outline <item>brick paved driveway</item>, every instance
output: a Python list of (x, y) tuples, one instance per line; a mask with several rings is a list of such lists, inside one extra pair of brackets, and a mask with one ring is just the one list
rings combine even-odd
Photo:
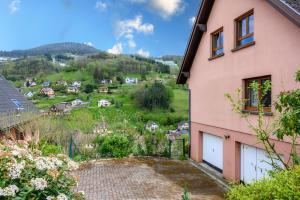
[(223, 199), (224, 190), (205, 174), (185, 161), (178, 161), (165, 159), (151, 158), (125, 158), (127, 159), (115, 160), (102, 160), (97, 162), (82, 170), (80, 170), (75, 173), (80, 178), (78, 187), (75, 189), (78, 191), (84, 191), (87, 200), (142, 200), (146, 199), (152, 200), (156, 200), (160, 199), (165, 200), (181, 200), (184, 186), (187, 185), (191, 199), (216, 200)]

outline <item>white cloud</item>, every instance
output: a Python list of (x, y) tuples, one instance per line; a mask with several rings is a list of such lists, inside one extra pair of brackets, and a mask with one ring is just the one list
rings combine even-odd
[(128, 46), (130, 48), (136, 48), (137, 45), (134, 38), (135, 38), (135, 34), (139, 33), (148, 34), (152, 34), (154, 31), (154, 25), (149, 23), (143, 23), (143, 17), (140, 15), (139, 15), (132, 19), (122, 20), (118, 21), (116, 27), (116, 34), (118, 38), (119, 39), (123, 37), (127, 40)]
[(21, 4), (21, 0), (13, 0), (9, 5), (9, 9), (11, 14), (12, 14), (16, 12), (20, 9)]
[(191, 17), (190, 19), (189, 17), (189, 23), (192, 27), (194, 25), (196, 18), (195, 17)]
[(101, 11), (103, 11), (107, 8), (107, 4), (101, 1), (97, 1), (95, 7), (97, 9)]
[(117, 22), (117, 33), (118, 37), (125, 36), (123, 35), (131, 34), (131, 35), (135, 32), (140, 33), (149, 34), (153, 33), (154, 29), (154, 25), (149, 23), (144, 23), (142, 22), (143, 18), (140, 14), (138, 17), (137, 15), (134, 19), (122, 20)]
[(132, 34), (126, 34), (124, 37), (128, 40), (128, 44), (129, 48), (135, 48), (136, 47), (136, 43), (134, 39), (134, 35)]
[(117, 55), (122, 54), (123, 50), (122, 44), (120, 43), (116, 43), (118, 44), (115, 44), (112, 48), (107, 50), (107, 52), (113, 54)]
[(129, 48), (135, 48), (137, 46), (135, 41), (133, 39), (129, 39), (131, 40), (128, 40), (128, 44)]
[(85, 45), (89, 46), (93, 46), (92, 42), (84, 42)]
[(159, 15), (163, 17), (164, 19), (168, 19), (169, 18), (175, 14), (183, 10), (184, 10), (183, 0), (150, 0), (150, 5), (153, 9), (157, 11)]
[(150, 56), (150, 52), (148, 51), (142, 50), (144, 49), (140, 49), (136, 52), (137, 55), (147, 58), (151, 57)]

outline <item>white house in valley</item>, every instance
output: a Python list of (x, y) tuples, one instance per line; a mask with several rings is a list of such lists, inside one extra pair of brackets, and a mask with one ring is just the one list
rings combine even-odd
[(107, 100), (103, 99), (102, 99), (98, 101), (98, 107), (109, 107), (111, 104), (112, 103)]
[(125, 79), (125, 83), (128, 84), (137, 84), (138, 83), (138, 79), (136, 78), (130, 77), (128, 77)]

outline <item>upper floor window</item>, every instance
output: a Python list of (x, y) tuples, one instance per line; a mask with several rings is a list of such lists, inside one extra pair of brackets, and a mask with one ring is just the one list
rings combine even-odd
[(212, 46), (211, 57), (216, 57), (224, 54), (223, 41), (223, 28), (221, 28), (217, 30), (211, 34), (212, 42)]
[[(261, 104), (265, 112), (270, 112), (271, 110), (271, 89), (267, 87), (267, 80), (270, 84), (271, 82), (271, 76), (265, 76), (263, 77), (247, 79), (245, 81), (245, 95), (246, 103), (245, 108), (246, 110), (257, 111), (258, 109), (259, 101)], [(257, 83), (258, 87), (258, 88), (253, 87), (253, 86), (255, 82)]]
[(235, 20), (236, 26), (236, 47), (243, 46), (253, 42), (254, 40), (254, 16), (253, 9), (245, 14), (239, 17)]

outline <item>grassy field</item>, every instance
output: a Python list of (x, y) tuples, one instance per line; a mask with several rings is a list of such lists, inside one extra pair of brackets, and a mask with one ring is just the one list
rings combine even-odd
[[(86, 133), (91, 133), (95, 124), (103, 121), (107, 123), (109, 128), (113, 132), (117, 132), (129, 129), (135, 132), (141, 132), (144, 128), (145, 123), (149, 121), (154, 121), (158, 123), (162, 131), (165, 131), (176, 128), (177, 123), (188, 118), (188, 90), (181, 88), (173, 88), (174, 98), (169, 109), (159, 109), (150, 111), (137, 106), (135, 101), (131, 97), (133, 92), (139, 87), (145, 84), (151, 84), (155, 78), (161, 78), (167, 82), (171, 78), (169, 75), (165, 74), (150, 73), (147, 77), (148, 81), (139, 83), (138, 85), (130, 85), (124, 84), (118, 86), (117, 92), (110, 94), (97, 93), (97, 91), (87, 94), (82, 91), (85, 85), (91, 83), (93, 79), (86, 71), (66, 72), (61, 72), (47, 76), (46, 79), (54, 83), (58, 80), (65, 80), (69, 83), (76, 80), (81, 80), (83, 85), (82, 84), (81, 91), (77, 94), (69, 94), (57, 93), (54, 98), (40, 97), (33, 100), (37, 107), (46, 111), (48, 111), (51, 106), (63, 102), (69, 102), (77, 98), (90, 103), (86, 108), (74, 108), (70, 114), (53, 118), (53, 120), (57, 120), (62, 121), (66, 129), (79, 130)], [(102, 99), (106, 99), (114, 104), (112, 106), (105, 108), (98, 108), (97, 102)], [(128, 74), (127, 77), (136, 77), (140, 78), (140, 74)], [(41, 86), (29, 89), (40, 91)]]

